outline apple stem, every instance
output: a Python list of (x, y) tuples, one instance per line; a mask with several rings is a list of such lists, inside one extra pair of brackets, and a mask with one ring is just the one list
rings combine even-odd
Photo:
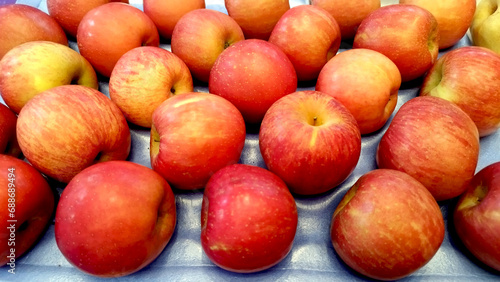
[(316, 125), (317, 118), (316, 115), (313, 119), (313, 125)]

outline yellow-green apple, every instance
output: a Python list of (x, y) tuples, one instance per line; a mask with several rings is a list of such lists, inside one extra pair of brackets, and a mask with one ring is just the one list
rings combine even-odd
[(79, 24), (87, 12), (101, 5), (111, 2), (121, 2), (128, 3), (128, 0), (74, 0), (70, 1), (64, 0), (47, 0), (47, 8), (49, 13), (60, 25), (66, 32), (73, 37), (76, 37)]
[(276, 175), (262, 168), (243, 164), (234, 164), (217, 171), (210, 179), (204, 192), (201, 215), (201, 244), (205, 253), (212, 262), (222, 268), (233, 272), (248, 273), (260, 271), (274, 266), (286, 257), (292, 247), (297, 227), (298, 219), (296, 204), (294, 199), (284, 182)]
[(153, 113), (153, 122), (151, 130), (150, 147), (151, 167), (161, 174), (170, 184), (179, 189), (200, 189), (204, 187), (211, 176), (218, 170), (224, 167), (238, 162), (244, 145), (246, 133), (244, 120), (239, 111), (228, 101), (218, 96), (207, 93), (188, 93), (172, 97), (163, 102)]
[(94, 89), (83, 86), (73, 85), (54, 87), (36, 96), (27, 103), (18, 116), (17, 128), (17, 138), (23, 153), (33, 166), (45, 174), (59, 181), (67, 183), (80, 171), (94, 163), (115, 160), (123, 160), (127, 158), (130, 150), (131, 142), (130, 131), (126, 120), (118, 107), (108, 98), (103, 94)]
[(181, 17), (191, 11), (198, 9), (205, 9), (205, 0), (144, 0), (143, 3), (144, 12), (153, 20), (161, 36), (165, 38), (170, 39), (175, 26)]
[(114, 66), (121, 56), (131, 49), (142, 46), (159, 46), (159, 34), (152, 20), (142, 11), (130, 5), (122, 3), (108, 3), (90, 10), (81, 21), (77, 33), (77, 42), (80, 53), (93, 65), (97, 72), (107, 77), (110, 76)]
[(53, 18), (42, 11), (33, 7), (21, 4), (12, 4), (10, 5), (0, 6), (0, 59), (11, 49), (23, 43), (31, 41), (50, 41), (66, 45), (68, 44), (67, 38), (64, 32), (57, 22)]
[(259, 147), (265, 163), (269, 170), (279, 176), (287, 185), (292, 192), (303, 195), (310, 195), (322, 193), (334, 188), (347, 178), (355, 168), (360, 156), (361, 146), (361, 137), (356, 121), (352, 115), (339, 101), (324, 93), (312, 91), (299, 91), (283, 97), (273, 104), (267, 112), (261, 124), (259, 136)]
[(237, 42), (244, 40), (244, 36), (242, 31), (238, 24), (229, 16), (221, 12), (208, 9), (198, 9), (188, 13), (181, 18), (176, 25), (172, 34), (171, 46), (172, 52), (181, 58), (189, 68), (194, 77), (204, 82), (208, 82), (209, 78), (210, 72), (218, 56), (227, 48)]
[(470, 28), (471, 36), (474, 45), (484, 47), (492, 50), (498, 54), (500, 54), (500, 34), (498, 31), (500, 28), (500, 15), (497, 10), (500, 5), (500, 0), (481, 0), (477, 6)]
[(497, 214), (500, 214), (500, 162), (496, 162), (486, 167), (476, 174), (470, 183), (466, 191), (460, 198), (454, 211), (454, 226), (459, 236), (469, 251), (476, 257), (484, 263), (500, 272), (500, 269), (500, 237), (500, 219)]
[(176, 214), (175, 197), (168, 183), (158, 174), (149, 168), (135, 163), (123, 161), (111, 161), (93, 165), (82, 171), (67, 185), (62, 194), (57, 208), (55, 220), (55, 237), (58, 248), (68, 261), (81, 271), (100, 277), (115, 277), (128, 275), (145, 267), (159, 256), (169, 241), (174, 231), (176, 222)]
[(111, 74), (109, 82), (109, 91), (111, 100), (121, 109), (128, 121), (144, 127), (151, 127), (152, 121), (152, 115), (155, 109), (165, 100), (175, 95), (193, 91), (193, 83), (191, 75), (187, 66), (182, 60), (172, 53), (159, 47), (144, 46), (135, 48), (129, 51), (122, 56), (117, 63)]
[(399, 171), (386, 169), (377, 169), (364, 174), (346, 193), (333, 213), (331, 228), (331, 238), (334, 249), (344, 262), (356, 271), (373, 279), (384, 280), (396, 280), (409, 275), (425, 265), (435, 255), (443, 241), (445, 230), (443, 217), (439, 206), (434, 198), (422, 184), (407, 174)]
[(4, 206), (0, 211), (0, 266), (9, 265), (13, 273), (15, 273), (16, 263), (16, 258), (20, 257), (29, 249), (35, 245), (40, 236), (45, 230), (53, 215), (55, 206), (55, 199), (54, 194), (44, 177), (34, 168), (27, 163), (14, 157), (0, 154), (0, 184), (2, 188), (0, 191), (0, 200)]
[(330, 95), (339, 101), (352, 113), (356, 120), (360, 130), (361, 134), (367, 134), (379, 130), (387, 121), (393, 112), (396, 106), (398, 98), (398, 91), (401, 84), (401, 76), (397, 67), (391, 60), (382, 54), (372, 50), (359, 48), (346, 51), (339, 54), (329, 61), (320, 72), (316, 85), (316, 90)]
[(294, 66), (299, 81), (303, 81), (317, 79), (319, 72), (326, 63), (330, 59), (337, 54), (340, 46), (341, 39), (339, 26), (333, 17), (327, 12), (321, 8), (309, 5), (300, 5), (289, 10), (282, 16), (274, 28), (268, 41), (278, 46), (288, 57)]
[(354, 39), (353, 48), (365, 48), (377, 51), (385, 55), (395, 63), (401, 74), (403, 83), (417, 78), (425, 74), (432, 66), (438, 57), (439, 45), (439, 34), (437, 22), (435, 18), (429, 11), (414, 5), (397, 4), (382, 7), (376, 10), (363, 20), (358, 29)]
[(35, 96), (44, 91), (62, 85), (76, 84), (98, 89), (98, 81), (94, 70), (91, 65), (85, 58), (75, 51), (67, 46), (52, 42), (44, 41), (32, 41), (20, 45), (8, 52), (0, 62), (0, 92), (5, 102), (14, 112), (19, 113), (24, 105)]
[(456, 104), (472, 118), (478, 128), (480, 136), (486, 136), (495, 132), (500, 126), (500, 56), (492, 51), (482, 47), (470, 46), (456, 49), (445, 54), (441, 57), (431, 69), (425, 79), (419, 94), (425, 96), (436, 96), (450, 101)]
[(395, 115), (377, 148), (376, 158), (379, 168), (396, 169), (407, 173), (423, 184), (438, 201), (450, 199), (460, 195), (464, 192), (468, 184), (474, 175), (478, 160), (479, 150), (479, 136), (478, 131), (474, 123), (467, 114), (454, 104), (446, 100), (435, 97), (416, 97), (405, 103)]
[(235, 105), (242, 114), (246, 122), (251, 123), (259, 123), (270, 106), (280, 98), (288, 94), (295, 92), (297, 88), (297, 77), (293, 65), (285, 54), (277, 46), (266, 41), (255, 39), (252, 39), (239, 42), (231, 46), (221, 53), (211, 71), (209, 81), (209, 92), (220, 96), (228, 100)]
[(283, 14), (291, 8), (288, 0), (225, 0), (225, 6), (229, 15), (238, 23), (247, 39), (255, 38), (257, 39), (268, 40), (269, 37), (274, 27)]
[(450, 47), (454, 45), (465, 35), (471, 24), (476, 7), (476, 0), (442, 0), (438, 1), (428, 0), (399, 0), (399, 4), (409, 4), (421, 7), (431, 12), (437, 21), (439, 30), (439, 48), (442, 49)]
[(311, 0), (311, 4), (322, 8), (331, 14), (336, 20), (339, 25), (342, 39), (350, 39), (354, 38), (356, 31), (362, 20), (368, 16), (372, 12), (381, 7), (381, 0), (365, 0), (361, 1), (341, 0)]
[(16, 132), (17, 116), (7, 107), (4, 104), (0, 103), (0, 154), (11, 155), (9, 156), (17, 157), (21, 154), (21, 150), (17, 141)]

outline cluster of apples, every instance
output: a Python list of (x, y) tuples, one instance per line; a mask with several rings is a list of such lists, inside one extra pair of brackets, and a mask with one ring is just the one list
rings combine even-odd
[[(462, 195), (455, 211), (455, 228), (467, 247), (482, 261), (500, 271), (499, 224), (500, 162), (491, 165), (475, 175), (479, 153), (480, 137), (490, 135), (500, 127), (500, 57), (494, 51), (495, 40), (482, 25), (494, 1), (486, 0), (476, 9), (475, 0), (441, 1), (440, 5), (424, 0), (401, 0), (399, 4), (382, 7), (379, 0), (357, 1), (312, 0), (311, 4), (290, 8), (288, 1), (261, 0), (255, 1), (225, 0), (227, 14), (205, 8), (205, 1), (144, 1), (144, 12), (123, 2), (47, 0), (49, 15), (29, 6), (19, 5), (0, 6), (0, 33), (9, 35), (0, 37), (0, 92), (7, 107), (0, 103), (0, 151), (12, 156), (0, 156), (0, 169), (16, 168), (19, 231), (17, 256), (21, 255), (35, 242), (51, 218), (55, 205), (53, 192), (40, 173), (67, 184), (56, 207), (55, 234), (58, 247), (71, 264), (89, 274), (105, 277), (124, 276), (144, 268), (164, 250), (176, 226), (175, 198), (171, 188), (187, 190), (205, 189), (201, 213), (201, 244), (207, 256), (218, 266), (236, 272), (257, 272), (279, 263), (291, 251), (299, 219), (293, 195), (318, 195), (339, 186), (354, 170), (361, 154), (361, 137), (381, 130), (396, 109), (400, 84), (425, 76), (419, 96), (401, 106), (378, 145), (376, 160), (379, 168), (362, 176), (344, 197), (332, 216), (331, 239), (336, 252), (350, 267), (371, 278), (388, 280), (405, 277), (429, 262), (443, 242), (445, 226), (438, 202)], [(150, 168), (126, 161), (132, 147), (129, 123), (150, 129)], [(268, 170), (239, 163), (248, 124), (260, 124), (259, 147)], [(463, 47), (448, 52), (438, 59), (439, 50), (452, 46), (464, 36), (470, 25), (475, 43), (488, 47)], [(296, 91), (299, 81), (315, 81), (315, 91)], [(354, 49), (338, 53), (342, 40), (352, 40)], [(171, 40), (171, 52), (159, 47), (161, 36)], [(197, 84), (208, 83), (209, 93), (193, 92)], [(78, 52), (67, 46), (67, 34), (75, 38)], [(8, 250), (2, 242), (0, 264), (6, 264)], [(96, 89), (105, 87), (109, 76), (109, 98)], [(123, 230), (135, 230), (134, 234), (106, 236)], [(7, 223), (7, 213), (0, 213), (0, 227)], [(15, 158), (22, 154), (32, 166)], [(0, 178), (4, 188), (8, 180)]]

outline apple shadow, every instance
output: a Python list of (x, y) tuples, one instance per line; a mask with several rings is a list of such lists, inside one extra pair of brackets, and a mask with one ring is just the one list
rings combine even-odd
[(305, 81), (298, 81), (297, 86), (297, 91), (305, 91), (309, 90), (311, 91), (315, 91), (316, 89), (317, 80), (315, 79), (311, 80)]
[(450, 243), (454, 248), (458, 250), (466, 257), (476, 265), (485, 271), (493, 275), (500, 275), (500, 271), (497, 270), (487, 265), (473, 255), (467, 248), (458, 235), (458, 234), (454, 225), (453, 218), (453, 214), (457, 204), (460, 197), (457, 197), (450, 200), (446, 201), (439, 202), (440, 206), (444, 204), (447, 205), (448, 214), (447, 215), (447, 225), (446, 227), (449, 234), (449, 239)]
[[(422, 85), (425, 78), (426, 74), (423, 75), (410, 81), (402, 82), (401, 87), (400, 85), (400, 90), (405, 90), (416, 89), (419, 91)], [(418, 92), (417, 93), (418, 95)]]

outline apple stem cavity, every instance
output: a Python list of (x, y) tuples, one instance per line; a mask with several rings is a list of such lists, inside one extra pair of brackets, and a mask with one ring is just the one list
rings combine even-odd
[(98, 153), (94, 159), (94, 162), (93, 163), (95, 164), (99, 162), (100, 162), (102, 156), (102, 152), (98, 152)]
[(150, 152), (151, 156), (157, 156), (159, 153), (160, 141), (160, 137), (154, 125), (152, 125), (151, 129), (151, 133)]
[(27, 229), (29, 224), (28, 221), (24, 221), (18, 228), (16, 231), (16, 233), (20, 233)]
[(482, 183), (480, 183), (471, 193), (472, 195), (466, 197), (462, 202), (458, 208), (458, 210), (469, 209), (479, 205), (486, 196), (488, 192), (488, 187)]
[(488, 192), (488, 187), (485, 185), (480, 184), (474, 191), (474, 198), (478, 204), (485, 198)]
[(334, 212), (333, 217), (336, 217), (355, 196), (357, 191), (359, 187), (359, 183), (355, 183), (348, 191), (344, 196), (341, 201), (338, 205)]
[(228, 48), (231, 44), (230, 43), (226, 41), (224, 44), (224, 50)]

